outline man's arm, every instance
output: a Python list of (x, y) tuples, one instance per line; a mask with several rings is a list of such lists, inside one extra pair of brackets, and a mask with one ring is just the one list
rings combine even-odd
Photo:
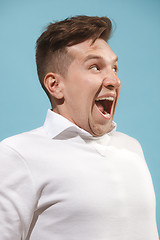
[(25, 239), (34, 211), (35, 199), (35, 193), (33, 181), (31, 174), (25, 162), (22, 157), (15, 151), (9, 147), (2, 143), (0, 143), (0, 240), (8, 240), (12, 239), (16, 240), (21, 239)]

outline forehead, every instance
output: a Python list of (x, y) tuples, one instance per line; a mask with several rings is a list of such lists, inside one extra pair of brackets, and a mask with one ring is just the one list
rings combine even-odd
[(86, 61), (96, 57), (102, 58), (107, 61), (117, 61), (117, 57), (108, 44), (102, 39), (97, 39), (93, 44), (92, 40), (87, 40), (81, 43), (68, 47), (68, 52), (76, 59), (80, 61)]

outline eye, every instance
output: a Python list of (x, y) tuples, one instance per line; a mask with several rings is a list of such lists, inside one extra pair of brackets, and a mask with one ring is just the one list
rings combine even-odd
[(116, 74), (118, 70), (118, 68), (119, 67), (115, 66), (114, 65), (113, 70)]
[(89, 69), (96, 70), (94, 71), (99, 71), (101, 69), (96, 65), (92, 65)]

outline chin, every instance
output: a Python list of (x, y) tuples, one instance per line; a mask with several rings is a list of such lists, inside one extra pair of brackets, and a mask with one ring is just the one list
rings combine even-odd
[(93, 136), (98, 137), (102, 136), (109, 132), (111, 128), (111, 124), (107, 125), (109, 126), (95, 126), (95, 125), (91, 127), (90, 126), (91, 132), (91, 133)]

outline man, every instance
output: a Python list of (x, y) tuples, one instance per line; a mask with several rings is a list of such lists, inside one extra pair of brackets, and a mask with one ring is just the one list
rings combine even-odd
[(112, 29), (111, 21), (105, 17), (100, 17), (77, 16), (63, 21), (50, 24), (46, 30), (37, 41), (36, 56), (38, 75), (42, 86), (50, 99), (53, 110), (49, 110), (44, 124), (41, 128), (6, 139), (1, 144), (1, 165), (0, 180), (1, 184), (0, 197), (0, 230), (2, 240), (14, 239), (51, 240), (143, 240), (158, 240), (155, 212), (155, 197), (151, 177), (145, 162), (140, 145), (135, 139), (116, 131), (116, 125), (113, 121), (115, 111), (120, 91), (120, 81), (117, 75), (118, 59), (107, 43)]

